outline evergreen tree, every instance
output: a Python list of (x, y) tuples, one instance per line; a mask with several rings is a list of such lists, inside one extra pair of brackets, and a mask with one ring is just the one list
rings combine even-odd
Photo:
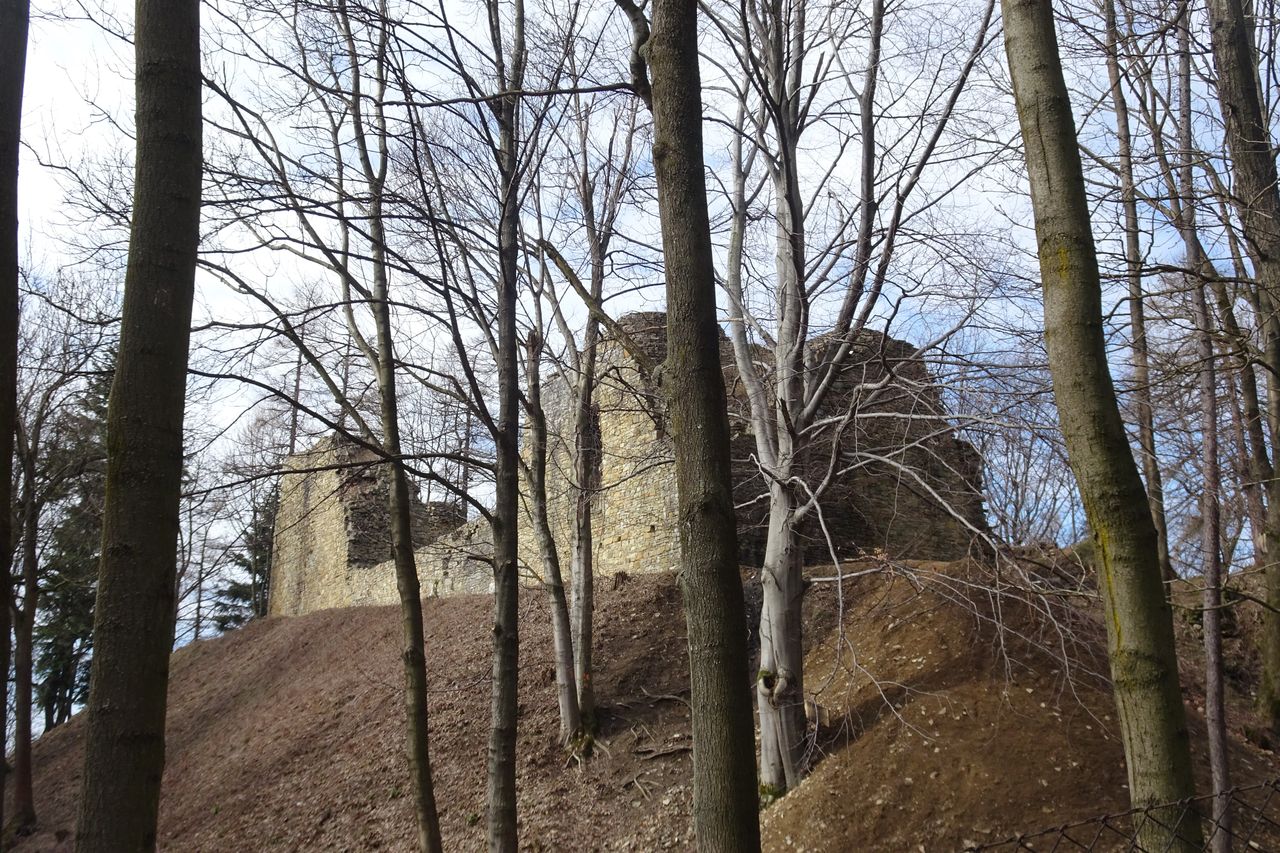
[(278, 486), (273, 487), (263, 495), (255, 497), (250, 523), (243, 532), (242, 547), (230, 556), (231, 561), (240, 571), (239, 576), (227, 578), (216, 590), (212, 618), (217, 629), (222, 632), (237, 628), (252, 620), (266, 615), (268, 606), (274, 527), (279, 495)]
[[(74, 460), (80, 475), (68, 483), (52, 528), (42, 571), (40, 621), (34, 628), (36, 689), (36, 700), (44, 714), (46, 730), (66, 721), (87, 695), (96, 576), (100, 552), (102, 505), (105, 487), (105, 414), (111, 379), (110, 371), (101, 369), (92, 375), (79, 399), (80, 407), (65, 417), (59, 454), (68, 462)], [(114, 359), (114, 352), (105, 356), (108, 364)]]

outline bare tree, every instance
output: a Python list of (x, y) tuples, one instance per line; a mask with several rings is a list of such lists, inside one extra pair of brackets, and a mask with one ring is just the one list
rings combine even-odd
[[(1234, 191), (1231, 197), (1239, 213), (1247, 248), (1259, 285), (1259, 306), (1266, 321), (1266, 351), (1272, 372), (1280, 365), (1280, 319), (1274, 314), (1280, 303), (1280, 196), (1270, 128), (1262, 109), (1262, 95), (1258, 87), (1258, 56), (1251, 23), (1240, 0), (1212, 0), (1208, 4), (1211, 40), (1217, 74), (1217, 89), (1234, 171)], [(1264, 613), (1263, 672), (1257, 700), (1267, 726), (1280, 733), (1280, 487), (1272, 477), (1268, 482), (1266, 598), (1269, 609)], [(1280, 400), (1275, 399), (1278, 386), (1273, 373), (1269, 374), (1273, 417)]]
[[(571, 629), (579, 714), (585, 734), (593, 734), (596, 724), (592, 657), (594, 592), (593, 502), (599, 486), (599, 433), (596, 391), (605, 281), (612, 268), (612, 254), (618, 239), (618, 223), (635, 177), (635, 147), (638, 130), (636, 101), (630, 99), (618, 110), (608, 110), (602, 98), (575, 94), (572, 98), (572, 122), (560, 133), (569, 152), (565, 169), (580, 219), (579, 225), (585, 245), (586, 280), (569, 258), (559, 236), (544, 229), (540, 218), (537, 250), (555, 267), (587, 309), (580, 345), (569, 320), (568, 295), (556, 290), (553, 277), (546, 273), (542, 294), (550, 303), (554, 326), (565, 343), (565, 363), (556, 367), (571, 402), (566, 435), (560, 437), (570, 459), (566, 469), (574, 509), (570, 533)], [(593, 135), (601, 121), (610, 129), (603, 153), (593, 152)], [(562, 224), (563, 212), (551, 226)]]
[[(12, 469), (14, 434), (13, 425), (16, 419), (18, 331), (19, 317), (19, 250), (18, 183), (22, 109), (30, 9), (29, 0), (3, 0), (0, 4), (0, 543), (12, 542)], [(10, 578), (13, 550), (7, 546), (0, 549), (0, 588), (0, 672), (7, 675), (0, 679), (0, 754), (7, 754), (8, 674), (11, 654)], [(0, 786), (5, 782), (7, 762), (0, 762)], [(0, 826), (4, 826), (4, 806), (0, 801)]]
[[(1113, 682), (1127, 760), (1130, 795), (1136, 808), (1185, 799), (1194, 793), (1187, 728), (1177, 670), (1171, 613), (1162, 593), (1153, 522), (1144, 487), (1128, 445), (1106, 359), (1102, 332), (1100, 280), (1071, 105), (1063, 77), (1051, 4), (1048, 0), (1002, 0), (1006, 47), (1021, 128), (1035, 216), (1045, 307), (1045, 334), (1055, 396), (1070, 463), (1077, 479), (1096, 547)], [(1145, 847), (1196, 851), (1202, 846), (1199, 822), (1191, 821), (1174, 829), (1153, 821), (1145, 824), (1139, 840)]]
[(19, 382), (20, 388), (14, 457), (18, 467), (15, 509), (22, 526), (16, 539), (20, 570), (12, 588), (14, 712), (14, 813), (9, 824), (16, 834), (26, 834), (36, 823), (32, 765), (32, 719), (37, 615), (43, 594), (44, 570), (42, 555), (47, 534), (43, 515), (63, 500), (69, 487), (96, 460), (82, 455), (83, 447), (77, 447), (74, 432), (83, 381), (93, 362), (103, 357), (109, 324), (95, 309), (92, 298), (101, 291), (99, 282), (80, 284), (67, 278), (48, 285), (37, 283), (25, 301)]
[(183, 452), (182, 435), (188, 349), (200, 217), (202, 149), (199, 3), (138, 0), (136, 7), (136, 172), (120, 346), (108, 414), (108, 467), (102, 555), (95, 619), (91, 690), (87, 706), (84, 771), (76, 833), (77, 851), (98, 853), (155, 849), (163, 767), (169, 656), (173, 639), (174, 579)]
[[(797, 2), (747, 3), (727, 8), (711, 18), (733, 57), (719, 70), (734, 99), (730, 146), (728, 267), (723, 281), (730, 302), (730, 335), (768, 505), (767, 535), (762, 567), (761, 656), (755, 691), (760, 722), (760, 778), (766, 795), (779, 797), (803, 778), (806, 733), (801, 614), (804, 554), (799, 530), (821, 511), (821, 500), (835, 477), (807, 473), (805, 460), (817, 448), (838, 447), (841, 417), (831, 418), (836, 398), (860, 399), (858, 391), (848, 395), (849, 369), (859, 353), (861, 336), (886, 302), (888, 315), (896, 313), (904, 297), (890, 282), (898, 258), (910, 254), (912, 223), (956, 187), (954, 176), (940, 178), (946, 189), (926, 188), (935, 158), (969, 160), (974, 168), (993, 152), (969, 149), (948, 131), (973, 72), (986, 50), (994, 3), (983, 4), (955, 43), (927, 46), (956, 64), (955, 75), (939, 80), (907, 120), (896, 115), (900, 94), (882, 74), (894, 62), (883, 53), (892, 26), (911, 27), (905, 8), (875, 1), (867, 8)], [(749, 291), (748, 225), (772, 202), (772, 281), (766, 282), (763, 304), (754, 304)], [(831, 164), (807, 170), (804, 149), (831, 125), (839, 128)], [(847, 166), (857, 173), (853, 186), (837, 182)], [(753, 174), (763, 164), (764, 178)]]
[(633, 86), (651, 104), (655, 130), (653, 155), (658, 191), (667, 292), (667, 356), (660, 373), (675, 452), (681, 551), (681, 580), (687, 621), (694, 743), (694, 828), (700, 850), (747, 851), (760, 849), (755, 766), (751, 756), (752, 728), (745, 679), (747, 664), (745, 608), (738, 566), (736, 521), (730, 476), (727, 405), (719, 354), (713, 258), (703, 162), (701, 84), (698, 60), (698, 14), (695, 0), (656, 0), (651, 32), (640, 10), (626, 0), (618, 1), (631, 18), (636, 37)]
[(1117, 146), (1117, 167), (1119, 171), (1124, 240), (1123, 249), (1131, 328), (1131, 357), (1142, 464), (1147, 493), (1156, 529), (1162, 575), (1168, 581), (1175, 577), (1169, 554), (1169, 538), (1164, 506), (1164, 492), (1157, 451), (1150, 383), (1150, 363), (1142, 279), (1142, 254), (1139, 238), (1138, 206), (1134, 172), (1129, 109), (1119, 62), (1119, 29), (1116, 17), (1115, 0), (1105, 0), (1104, 7), (1106, 60), (1112, 107), (1116, 124)]

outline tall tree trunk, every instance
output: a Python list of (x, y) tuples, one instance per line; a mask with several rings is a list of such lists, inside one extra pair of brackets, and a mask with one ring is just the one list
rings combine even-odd
[(528, 413), (527, 448), (530, 500), (533, 531), (537, 541), (545, 575), (544, 585), (547, 592), (551, 616), (560, 726), (559, 738), (562, 745), (570, 745), (583, 732), (579, 709), (569, 608), (560, 565), (559, 554), (550, 525), (546, 485), (547, 453), (547, 430), (545, 413), (542, 407), (540, 374), (542, 344), (538, 332), (532, 332), (527, 343), (526, 364)]
[[(1257, 80), (1257, 54), (1242, 0), (1208, 0), (1210, 34), (1217, 75), (1217, 89), (1233, 166), (1233, 191), (1260, 291), (1260, 300), (1266, 313), (1263, 318), (1270, 391), (1275, 391), (1274, 371), (1280, 368), (1280, 320), (1269, 310), (1280, 302), (1280, 193), (1269, 125), (1263, 112)], [(1280, 734), (1280, 504), (1280, 489), (1272, 482), (1268, 490), (1267, 562), (1265, 572), (1267, 610), (1263, 614), (1263, 673), (1257, 697), (1267, 727)], [(1279, 419), (1280, 403), (1272, 392), (1269, 396), (1273, 424)]]
[[(1106, 358), (1102, 322), (1100, 280), (1071, 105), (1062, 73), (1050, 0), (1002, 0), (1007, 55), (1024, 145), (1035, 219), (1044, 298), (1046, 344), (1061, 428), (1100, 560), (1099, 573), (1114, 688), (1127, 763), (1130, 795), (1135, 808), (1177, 801), (1194, 795), (1186, 720), (1179, 683), (1170, 609), (1163, 596), (1155, 530), (1144, 487), (1128, 444)], [(1201, 849), (1200, 824), (1192, 819), (1171, 832), (1172, 822), (1146, 823), (1138, 840), (1147, 849), (1191, 851)]]
[(703, 163), (701, 90), (698, 57), (696, 0), (655, 0), (651, 35), (646, 46), (652, 75), (653, 150), (663, 241), (668, 314), (668, 350), (662, 378), (675, 453), (682, 563), (680, 575), (687, 620), (694, 752), (694, 827), (699, 850), (744, 852), (759, 849), (756, 778), (747, 674), (746, 623), (737, 549), (736, 520), (731, 490), (728, 421), (716, 315), (713, 261)]
[[(426, 669), (422, 599), (415, 560), (409, 484), (402, 453), (396, 373), (396, 359), (390, 315), (389, 285), (384, 215), (384, 190), (389, 163), (387, 127), (382, 102), (387, 80), (388, 33), (384, 25), (375, 32), (371, 94), (366, 107), (361, 74), (352, 74), (350, 105), (354, 128), (355, 146), (370, 198), (365, 206), (370, 245), (373, 277), (372, 302), (376, 338), (373, 350), (360, 346), (376, 372), (382, 432), (382, 449), (390, 461), (390, 484), (388, 506), (393, 561), (400, 604), (405, 686), (406, 748), (412, 780), (417, 846), (422, 853), (440, 853), (442, 845), (430, 760), (428, 682)], [(346, 1), (340, 0), (336, 9), (352, 68), (358, 68), (361, 60)], [(349, 338), (363, 342), (351, 312), (347, 312)], [(382, 22), (387, 19), (384, 2), (379, 7)]]
[(1199, 380), (1201, 403), (1201, 455), (1203, 479), (1201, 494), (1201, 555), (1204, 578), (1202, 623), (1205, 657), (1206, 718), (1214, 799), (1212, 812), (1215, 828), (1211, 841), (1214, 853), (1230, 853), (1232, 846), (1230, 798), (1222, 795), (1231, 787), (1225, 715), (1221, 613), (1221, 589), (1223, 562), (1220, 542), (1221, 522), (1219, 498), (1220, 472), (1219, 462), (1216, 387), (1212, 325), (1202, 283), (1194, 280), (1192, 296), (1198, 330)]
[[(6, 829), (17, 835), (27, 834), (36, 824), (37, 820), (34, 798), (32, 752), (33, 666), (33, 641), (34, 615), (20, 612), (14, 626), (13, 682), (14, 689), (13, 813)], [(24, 602), (22, 610), (28, 610)]]
[(1191, 83), (1190, 3), (1184, 0), (1179, 5), (1177, 45), (1178, 55), (1179, 157), (1177, 183), (1181, 214), (1179, 222), (1188, 266), (1194, 273), (1188, 277), (1197, 332), (1198, 374), (1201, 410), (1201, 457), (1203, 481), (1200, 498), (1201, 514), (1201, 561), (1204, 578), (1202, 627), (1205, 652), (1205, 706), (1213, 794), (1212, 813), (1214, 828), (1210, 842), (1215, 853), (1230, 853), (1233, 848), (1231, 802), (1224, 794), (1231, 786), (1225, 713), (1221, 611), (1222, 560), (1217, 385), (1215, 365), (1214, 326), (1205, 292), (1204, 278), (1213, 277), (1197, 236), (1196, 196), (1194, 182), (1193, 115)]
[[(498, 313), (498, 376), (499, 416), (495, 438), (495, 505), (492, 524), (494, 547), (494, 578), (493, 677), (487, 776), (488, 842), (491, 853), (515, 853), (517, 846), (516, 757), (518, 710), (518, 466), (519, 375), (517, 354), (518, 232), (517, 104), (515, 96), (507, 96), (498, 107), (500, 134), (498, 157), (502, 196), (498, 236), (499, 274)], [(522, 19), (519, 23), (515, 57), (523, 54)]]
[[(29, 14), (29, 0), (0, 0), (0, 673), (8, 673), (10, 665), (11, 604), (12, 533), (12, 463), (16, 415), (19, 255), (18, 232), (18, 187), (20, 136)], [(8, 678), (0, 678), (0, 756), (7, 755)], [(0, 791), (4, 790), (7, 762), (0, 760)], [(4, 797), (0, 795), (0, 828), (4, 825)]]
[(791, 485), (774, 481), (770, 487), (769, 524), (762, 570), (761, 657), (756, 680), (757, 704), (760, 720), (761, 789), (766, 798), (779, 796), (800, 783), (806, 725), (803, 703), (803, 647), (801, 627), (803, 584), (803, 552), (796, 535), (795, 495)]
[(1133, 170), (1130, 117), (1119, 66), (1119, 37), (1114, 0), (1106, 0), (1104, 10), (1106, 33), (1106, 58), (1111, 96), (1116, 123), (1123, 217), (1124, 247), (1131, 330), (1131, 355), (1138, 412), (1139, 440), (1145, 484), (1157, 536), (1157, 546), (1162, 575), (1167, 583), (1176, 579), (1170, 558), (1162, 479), (1155, 443), (1154, 412), (1151, 398), (1149, 352), (1146, 329), (1137, 203)]
[(428, 688), (425, 655), (423, 609), (413, 544), (409, 486), (402, 455), (394, 365), (394, 348), (392, 343), (385, 277), (382, 273), (375, 286), (375, 311), (379, 360), (378, 371), (384, 450), (391, 459), (391, 487), (388, 500), (393, 557), (400, 602), (405, 685), (406, 741), (413, 787), (418, 849), (424, 853), (438, 853), (443, 849), (430, 764)]
[(85, 741), (84, 771), (75, 842), (79, 853), (134, 853), (155, 848), (164, 745), (169, 658), (173, 643), (176, 561), (183, 454), (183, 422), (190, 323), (200, 219), (202, 152), (199, 3), (195, 0), (137, 0), (135, 43), (136, 75), (136, 159), (132, 224), (118, 356), (108, 410), (106, 492)]
[(592, 652), (594, 599), (593, 502), (599, 479), (600, 445), (598, 415), (594, 400), (597, 337), (595, 320), (590, 320), (581, 363), (583, 372), (579, 380), (575, 409), (574, 506), (575, 511), (571, 563), (572, 600), (571, 605), (572, 640), (580, 721), (586, 734), (594, 734), (596, 726)]
[[(797, 492), (790, 480), (797, 452), (798, 434), (805, 426), (805, 350), (808, 334), (808, 307), (804, 291), (805, 263), (805, 216), (796, 160), (802, 127), (799, 112), (804, 49), (803, 4), (794, 11), (800, 19), (788, 23), (779, 4), (772, 7), (768, 72), (778, 153), (774, 171), (778, 331), (774, 354), (774, 411), (778, 420), (770, 486), (769, 518), (762, 571), (761, 658), (755, 684), (760, 726), (760, 783), (766, 797), (779, 796), (799, 784), (802, 775), (805, 732), (802, 629), (803, 559), (797, 536)], [(872, 16), (879, 20), (879, 4)]]

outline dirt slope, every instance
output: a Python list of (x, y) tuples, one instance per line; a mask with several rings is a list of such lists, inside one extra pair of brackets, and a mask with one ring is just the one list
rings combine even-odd
[[(842, 605), (831, 583), (817, 583), (807, 597), (810, 689), (818, 692), (815, 758), (824, 757), (809, 780), (764, 814), (765, 847), (774, 850), (943, 850), (1118, 808), (1124, 801), (1122, 758), (1104, 685), (1088, 673), (1100, 665), (1087, 618), (1067, 636), (1032, 610), (972, 593), (963, 566), (905, 564), (846, 582)], [(411, 837), (394, 608), (356, 608), (258, 622), (236, 633), (181, 650), (174, 658), (161, 838), (164, 851), (406, 850)], [(673, 577), (636, 578), (599, 596), (597, 691), (601, 701), (602, 745), (593, 761), (569, 767), (558, 746), (548, 616), (542, 595), (526, 592), (523, 605), (519, 768), (521, 839), (530, 851), (689, 849), (690, 767), (684, 627)], [(427, 601), (428, 646), (432, 684), (432, 757), (447, 849), (483, 848), (484, 758), (487, 735), (490, 601), (486, 596)], [(18, 845), (18, 851), (67, 850), (80, 772), (80, 720), (42, 738), (35, 751), (41, 832)], [(1272, 754), (1241, 751), (1241, 776), (1275, 773)]]

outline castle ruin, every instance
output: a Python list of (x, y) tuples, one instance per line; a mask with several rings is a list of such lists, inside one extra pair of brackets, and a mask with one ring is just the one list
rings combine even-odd
[[(823, 535), (815, 513), (801, 529), (808, 563), (830, 563), (832, 548), (841, 559), (877, 550), (901, 558), (952, 560), (967, 555), (978, 532), (987, 531), (982, 501), (980, 459), (949, 423), (940, 392), (914, 346), (866, 331), (829, 397), (826, 410), (832, 415), (854, 412), (843, 430), (833, 425), (815, 436), (800, 463), (808, 475), (818, 477), (834, 459), (840, 473), (820, 501)], [(273, 556), (270, 613), (290, 616), (329, 607), (398, 602), (387, 520), (388, 477), (374, 452), (333, 435), (287, 460), (283, 473)], [(599, 442), (592, 494), (594, 562), (598, 575), (675, 571), (680, 561), (676, 489), (671, 440), (665, 432), (659, 394), (618, 340), (605, 340), (600, 351), (595, 399)], [(492, 589), (492, 546), (487, 521), (466, 519), (458, 504), (414, 502), (414, 533), (418, 570), (424, 596), (487, 592)], [(767, 511), (763, 476), (754, 462), (755, 441), (728, 339), (721, 346), (731, 416), (733, 471), (742, 564), (758, 566), (763, 554)], [(562, 378), (550, 377), (542, 391), (548, 426), (548, 509), (557, 546), (564, 555), (570, 549), (576, 490), (572, 475), (571, 392)], [(665, 358), (665, 314), (645, 311), (619, 320), (628, 338), (658, 364)], [(520, 531), (522, 575), (536, 583), (542, 567), (526, 513)], [(810, 345), (820, 355), (821, 339)]]

